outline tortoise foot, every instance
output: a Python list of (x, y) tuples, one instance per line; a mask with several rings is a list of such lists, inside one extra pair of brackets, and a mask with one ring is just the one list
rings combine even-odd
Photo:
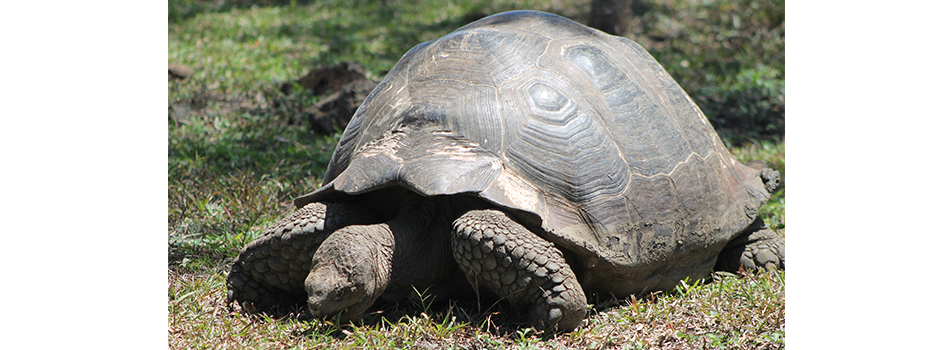
[(785, 269), (785, 248), (784, 239), (763, 223), (762, 218), (757, 218), (747, 231), (731, 241), (719, 255), (715, 269), (723, 271), (736, 272), (741, 269), (754, 272), (764, 269)]

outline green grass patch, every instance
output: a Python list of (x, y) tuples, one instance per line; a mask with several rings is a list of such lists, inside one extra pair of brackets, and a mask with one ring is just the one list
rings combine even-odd
[(684, 283), (681, 287), (671, 293), (657, 293), (639, 300), (614, 301), (596, 306), (582, 325), (570, 333), (553, 335), (540, 333), (508, 319), (499, 305), (479, 313), (474, 305), (450, 303), (436, 307), (409, 304), (386, 309), (359, 322), (342, 324), (334, 320), (309, 320), (304, 307), (278, 320), (264, 315), (248, 315), (226, 308), (225, 301), (224, 269), (207, 273), (169, 273), (169, 348), (312, 348), (345, 349), (383, 348), (402, 349), (427, 348), (462, 349), (615, 349), (688, 348), (771, 349), (784, 348), (785, 338), (784, 322), (785, 314), (784, 271), (745, 276), (721, 273), (714, 274), (712, 283)]
[(727, 144), (739, 144), (766, 137), (784, 136), (784, 91), (785, 87), (784, 50), (784, 1), (726, 0), (657, 0), (646, 2), (649, 9), (634, 20), (627, 36), (644, 46), (696, 101)]

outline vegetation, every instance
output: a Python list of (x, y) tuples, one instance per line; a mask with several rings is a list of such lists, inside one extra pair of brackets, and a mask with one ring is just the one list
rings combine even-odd
[[(527, 329), (498, 305), (482, 310), (464, 303), (436, 305), (420, 300), (391, 307), (352, 325), (308, 319), (303, 311), (274, 320), (265, 315), (245, 315), (227, 308), (224, 281), (231, 258), (265, 227), (292, 210), (291, 199), (318, 187), (338, 136), (315, 136), (299, 118), (301, 110), (321, 98), (301, 92), (283, 96), (276, 88), (279, 83), (297, 78), (318, 65), (353, 60), (363, 63), (370, 78), (377, 80), (413, 45), (438, 37), (484, 15), (515, 9), (535, 9), (555, 13), (586, 23), (588, 1), (492, 1), (440, 2), (428, 0), (408, 1), (236, 1), (175, 0), (169, 2), (168, 63), (188, 65), (195, 73), (186, 79), (168, 81), (168, 337), (171, 348), (374, 348), (650, 348), (665, 347), (784, 348), (785, 301), (784, 272), (744, 275), (716, 274), (713, 281), (685, 281), (679, 290), (630, 300), (596, 302), (586, 323), (570, 334), (546, 335)], [(648, 49), (701, 106), (740, 161), (760, 160), (784, 174), (784, 3), (743, 0), (655, 0), (631, 22), (627, 35)], [(784, 235), (784, 186), (761, 211), (768, 224)]]

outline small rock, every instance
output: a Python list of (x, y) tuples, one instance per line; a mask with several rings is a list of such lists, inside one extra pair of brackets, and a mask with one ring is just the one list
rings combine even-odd
[(168, 66), (168, 81), (179, 79), (184, 79), (189, 77), (193, 74), (193, 70), (187, 66), (184, 65), (170, 64)]
[(189, 109), (187, 104), (173, 104), (169, 107), (170, 115), (175, 122), (186, 124), (190, 124), (187, 117)]

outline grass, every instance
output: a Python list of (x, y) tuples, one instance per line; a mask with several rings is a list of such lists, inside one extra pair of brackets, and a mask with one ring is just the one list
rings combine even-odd
[[(366, 317), (362, 325), (309, 320), (304, 312), (276, 320), (263, 315), (244, 315), (226, 308), (224, 279), (231, 258), (264, 227), (293, 210), (291, 199), (318, 187), (339, 135), (315, 136), (299, 118), (300, 111), (320, 97), (301, 94), (283, 95), (275, 90), (278, 83), (297, 78), (318, 65), (353, 60), (363, 63), (370, 78), (379, 80), (404, 52), (419, 42), (434, 39), (482, 15), (515, 9), (544, 10), (586, 22), (589, 1), (494, 1), (444, 2), (426, 1), (347, 2), (339, 1), (245, 1), (227, 2), (178, 0), (169, 2), (168, 63), (189, 65), (195, 72), (189, 79), (168, 82), (168, 338), (170, 348), (593, 348), (784, 348), (784, 272), (743, 276), (716, 274), (712, 283), (686, 283), (679, 290), (638, 299), (596, 302), (586, 322), (574, 332), (552, 336), (526, 329), (498, 305), (480, 312), (474, 304), (432, 305), (423, 300), (405, 303)], [(657, 0), (631, 24), (629, 36), (648, 49), (701, 106), (740, 161), (761, 160), (784, 175), (784, 15), (782, 2)], [(784, 235), (784, 184), (760, 212), (768, 224)]]
[(273, 319), (263, 314), (247, 315), (225, 307), (224, 269), (194, 273), (169, 272), (169, 340), (171, 348), (309, 348), (313, 347), (343, 349), (382, 348), (443, 348), (447, 349), (498, 348), (534, 349), (577, 348), (596, 349), (612, 348), (629, 349), (670, 347), (675, 348), (784, 348), (784, 271), (741, 277), (725, 273), (715, 273), (713, 284), (685, 283), (671, 293), (651, 295), (643, 299), (606, 302), (596, 306), (584, 324), (573, 332), (559, 335), (540, 334), (506, 317), (499, 305), (480, 313), (471, 305), (451, 304), (434, 308), (416, 305), (401, 305), (364, 318), (365, 324), (348, 324), (308, 319), (303, 308), (281, 319)]

